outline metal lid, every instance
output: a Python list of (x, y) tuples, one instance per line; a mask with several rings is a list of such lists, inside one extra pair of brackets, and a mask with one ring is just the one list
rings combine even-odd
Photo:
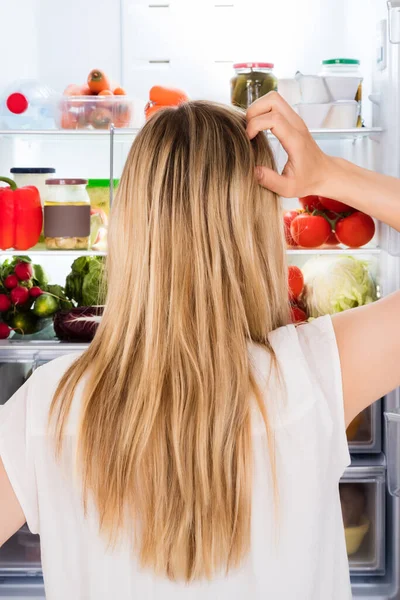
[(274, 68), (274, 63), (260, 62), (247, 62), (243, 63), (236, 63), (232, 66), (236, 69), (249, 68), (270, 68), (270, 69)]
[(45, 181), (46, 185), (85, 185), (89, 182), (88, 181), (87, 179), (62, 179), (52, 178)]
[(20, 168), (12, 168), (11, 167), (10, 172), (14, 174), (51, 174), (56, 172), (56, 168), (46, 168), (42, 167), (38, 168), (30, 167), (22, 167)]
[(324, 65), (333, 65), (337, 64), (350, 65), (360, 65), (360, 60), (356, 59), (340, 58), (337, 58), (333, 59), (323, 60), (322, 63)]

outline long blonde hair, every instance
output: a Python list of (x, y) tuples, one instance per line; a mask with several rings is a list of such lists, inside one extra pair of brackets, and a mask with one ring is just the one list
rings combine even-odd
[(250, 370), (248, 342), (262, 344), (273, 357), (267, 334), (288, 322), (287, 278), (280, 202), (276, 195), (258, 185), (254, 176), (255, 164), (271, 166), (275, 163), (267, 139), (261, 133), (250, 143), (245, 131), (245, 115), (231, 108), (207, 102), (190, 102), (177, 108), (165, 109), (151, 119), (138, 134), (129, 153), (111, 215), (107, 264), (108, 293), (104, 315), (93, 343), (64, 375), (52, 403), (50, 419), (54, 420), (58, 454), (62, 449), (63, 433), (78, 383), (86, 377), (78, 439), (78, 462), (82, 476), (84, 507), (90, 497), (98, 510), (100, 529), (111, 542), (129, 528), (135, 531), (134, 545), (141, 565), (171, 579), (191, 581), (237, 566), (249, 550), (252, 486), (251, 406), (256, 400), (269, 433), (268, 415)]

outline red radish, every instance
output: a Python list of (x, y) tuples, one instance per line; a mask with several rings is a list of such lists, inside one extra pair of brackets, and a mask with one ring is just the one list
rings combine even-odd
[(307, 321), (307, 316), (305, 312), (299, 307), (297, 305), (293, 305), (291, 308), (291, 318), (293, 323), (299, 323)]
[(7, 312), (11, 306), (11, 302), (9, 298), (6, 294), (0, 294), (0, 312)]
[(6, 324), (2, 322), (0, 322), (0, 339), (6, 339), (8, 338), (11, 331), (11, 328)]
[(31, 264), (29, 263), (21, 262), (16, 265), (14, 272), (20, 281), (26, 281), (32, 278), (33, 274), (33, 269)]
[(33, 286), (29, 291), (29, 295), (34, 298), (36, 298), (43, 294), (43, 292), (40, 287), (36, 286)]
[(15, 305), (19, 304), (21, 305), (26, 303), (29, 298), (29, 292), (27, 288), (20, 286), (18, 286), (12, 289), (10, 294), (11, 302)]
[(8, 276), (7, 276), (4, 281), (4, 284), (7, 289), (12, 289), (18, 286), (18, 279), (16, 275), (12, 274)]
[(289, 294), (291, 298), (296, 299), (298, 298), (303, 290), (304, 284), (304, 280), (302, 272), (299, 267), (291, 264), (288, 268), (288, 274)]

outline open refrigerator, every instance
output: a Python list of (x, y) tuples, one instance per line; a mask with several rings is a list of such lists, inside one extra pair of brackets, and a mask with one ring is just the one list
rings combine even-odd
[[(377, 399), (376, 403), (363, 413), (356, 433), (349, 442), (352, 462), (342, 477), (341, 486), (361, 490), (365, 498), (368, 528), (359, 547), (349, 556), (349, 562), (354, 599), (400, 600), (400, 391), (396, 390), (383, 399)], [(314, 130), (313, 135), (326, 153), (341, 156), (361, 165), (400, 178), (400, 0), (389, 1), (377, 23), (376, 61), (371, 84), (371, 127), (348, 130)], [(64, 172), (64, 176), (83, 177), (93, 169), (109, 173), (110, 180), (120, 175), (128, 151), (137, 131), (111, 128), (110, 132), (72, 131), (0, 131), (0, 165), (4, 173), (17, 162), (63, 163), (68, 158), (69, 172)], [(0, 598), (45, 598), (40, 559), (40, 538), (31, 534), (25, 526), (0, 549)], [(0, 342), (0, 404), (4, 403), (22, 385), (33, 369), (66, 353), (84, 351), (87, 345), (61, 343), (52, 339), (44, 340), (37, 336), (33, 339), (13, 339)], [(376, 279), (381, 297), (400, 288), (400, 234), (379, 223), (378, 234), (369, 247), (356, 250), (335, 249), (313, 250), (288, 249), (288, 262), (300, 266), (311, 256), (318, 254), (353, 254), (368, 261)], [(82, 253), (75, 251), (33, 251), (25, 252), (47, 269), (53, 282), (62, 284), (73, 260)], [(284, 151), (270, 135), (278, 164), (282, 166), (285, 159)], [(0, 252), (0, 261), (18, 252)], [(286, 206), (291, 209), (296, 202), (288, 200)], [(55, 527), (62, 527), (62, 514), (59, 522)]]

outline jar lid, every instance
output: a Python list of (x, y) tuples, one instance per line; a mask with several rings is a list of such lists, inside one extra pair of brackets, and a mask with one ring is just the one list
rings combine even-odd
[(46, 168), (42, 167), (38, 168), (30, 167), (22, 167), (20, 168), (12, 168), (11, 167), (10, 172), (14, 174), (51, 174), (56, 172), (56, 168)]
[(86, 185), (88, 181), (87, 179), (61, 179), (51, 178), (53, 179), (48, 179), (45, 181), (46, 185)]
[(233, 65), (234, 69), (251, 68), (274, 68), (274, 63), (260, 62), (248, 62), (244, 63), (236, 63)]
[(360, 60), (356, 59), (341, 58), (338, 58), (334, 59), (330, 59), (321, 61), (323, 65), (333, 65), (337, 64), (350, 65), (360, 65)]
[[(89, 178), (87, 187), (90, 188), (99, 188), (97, 187), (105, 188), (109, 188), (110, 184), (110, 179), (90, 179)], [(113, 185), (114, 187), (118, 185), (119, 183), (119, 179), (113, 179)]]

